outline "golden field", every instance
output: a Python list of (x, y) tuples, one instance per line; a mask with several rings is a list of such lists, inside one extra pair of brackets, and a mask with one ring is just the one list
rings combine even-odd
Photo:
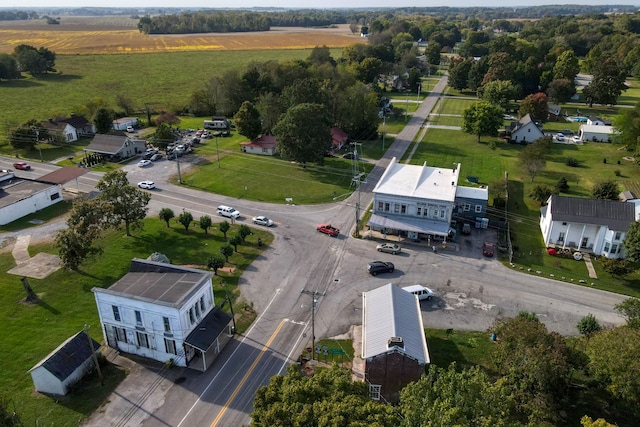
[(58, 55), (123, 54), (155, 53), (185, 51), (261, 50), (306, 49), (324, 45), (334, 48), (341, 48), (365, 40), (351, 33), (348, 25), (341, 25), (336, 28), (291, 28), (273, 27), (269, 32), (235, 33), (219, 33), (168, 35), (146, 35), (139, 32), (135, 27), (137, 20), (121, 17), (101, 18), (63, 18), (60, 25), (48, 25), (41, 21), (25, 21), (0, 25), (0, 53), (11, 53), (17, 45), (23, 44), (48, 48)]

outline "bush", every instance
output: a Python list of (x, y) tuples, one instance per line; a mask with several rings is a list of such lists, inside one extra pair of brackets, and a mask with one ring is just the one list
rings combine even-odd
[(578, 160), (574, 158), (570, 157), (569, 157), (565, 160), (565, 164), (570, 167), (577, 167), (579, 164)]
[(621, 175), (621, 171), (618, 169), (617, 168), (614, 172), (615, 176), (620, 177)]
[(625, 259), (621, 260), (613, 259), (607, 259), (602, 261), (602, 268), (607, 272), (612, 275), (617, 276), (623, 276), (631, 272), (633, 268), (631, 263)]
[(556, 191), (559, 193), (566, 193), (569, 189), (568, 181), (567, 181), (566, 177), (561, 177), (557, 183), (556, 186)]

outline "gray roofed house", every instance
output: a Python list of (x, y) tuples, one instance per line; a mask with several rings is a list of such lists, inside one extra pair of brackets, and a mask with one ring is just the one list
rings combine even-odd
[(607, 200), (580, 198), (556, 195), (552, 195), (549, 199), (547, 205), (541, 208), (540, 226), (546, 246), (551, 246), (589, 252), (609, 258), (625, 258), (623, 243), (629, 226), (635, 221), (635, 206), (631, 203)]
[(409, 383), (420, 378), (430, 360), (422, 319), (419, 302), (416, 296), (390, 283), (374, 290), (363, 293), (363, 313), (361, 355), (364, 362), (361, 373), (355, 373), (369, 383), (373, 399), (383, 398), (388, 401), (397, 401), (401, 389)]
[(212, 273), (196, 269), (142, 259), (133, 259), (128, 273), (108, 288), (93, 288), (107, 345), (118, 350), (165, 362), (171, 361), (177, 365), (205, 371), (232, 337), (231, 317), (215, 306), (212, 285)]
[(146, 146), (146, 141), (139, 139), (133, 139), (123, 134), (96, 134), (92, 141), (84, 150), (86, 152), (92, 152), (102, 154), (117, 160), (129, 158), (144, 153)]
[[(89, 343), (89, 338), (85, 332), (80, 332), (65, 341), (57, 348), (31, 368), (30, 371), (35, 388), (38, 392), (56, 395), (65, 395), (73, 385), (79, 381), (88, 372), (94, 367), (92, 355), (92, 349)], [(92, 339), (90, 339), (94, 351), (98, 351), (100, 347), (99, 343)]]

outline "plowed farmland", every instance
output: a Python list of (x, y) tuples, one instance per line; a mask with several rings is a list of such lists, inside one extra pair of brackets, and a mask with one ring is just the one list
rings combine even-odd
[(92, 54), (122, 54), (155, 53), (185, 51), (263, 50), (306, 49), (324, 45), (334, 48), (338, 48), (364, 41), (359, 37), (351, 33), (347, 25), (342, 25), (335, 28), (288, 28), (274, 27), (269, 32), (185, 34), (175, 35), (148, 35), (140, 33), (135, 27), (136, 20), (121, 21), (117, 20), (112, 22), (103, 20), (68, 21), (63, 19), (61, 25), (47, 25), (40, 22), (26, 22), (10, 25), (2, 25), (0, 32), (0, 53), (11, 53), (16, 46), (23, 44), (46, 47), (59, 55)]

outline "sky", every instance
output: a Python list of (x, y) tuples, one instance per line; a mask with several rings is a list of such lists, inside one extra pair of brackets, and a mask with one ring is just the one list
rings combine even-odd
[(497, 0), (459, 0), (455, 2), (448, 0), (310, 0), (111, 0), (107, 3), (102, 0), (2, 0), (0, 7), (18, 8), (23, 9), (37, 7), (128, 7), (195, 7), (218, 8), (242, 8), (258, 6), (263, 7), (308, 8), (320, 9), (337, 8), (406, 7), (404, 6), (429, 7), (453, 6), (460, 7), (519, 7), (560, 4), (597, 5), (640, 5), (640, 0), (528, 0), (512, 0), (508, 2)]

